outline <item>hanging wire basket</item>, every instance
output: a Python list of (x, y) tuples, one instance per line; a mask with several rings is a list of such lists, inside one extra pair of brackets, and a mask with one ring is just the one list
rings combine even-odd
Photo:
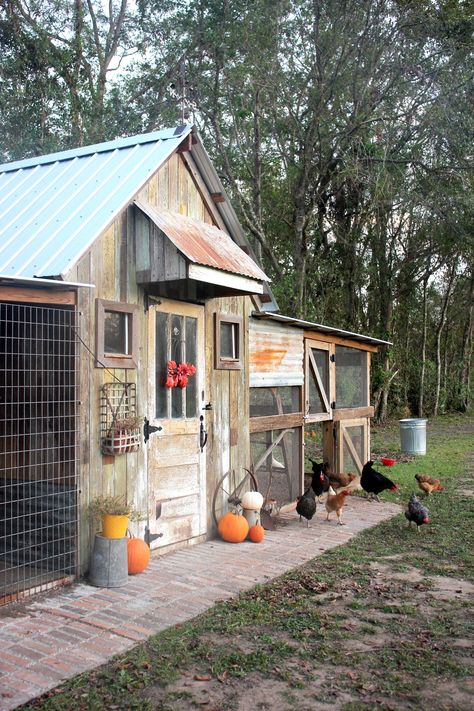
[(100, 412), (101, 442), (101, 450), (103, 454), (114, 455), (136, 452), (140, 447), (142, 418), (137, 415), (136, 408), (136, 383), (124, 383), (114, 382), (104, 384), (101, 389)]

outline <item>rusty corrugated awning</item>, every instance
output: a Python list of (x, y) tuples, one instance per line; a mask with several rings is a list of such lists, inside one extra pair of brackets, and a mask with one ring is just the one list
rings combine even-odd
[(157, 208), (141, 201), (135, 200), (137, 207), (144, 212), (171, 241), (180, 252), (192, 263), (231, 273), (261, 282), (270, 280), (259, 266), (223, 230), (194, 218), (178, 214), (163, 208)]

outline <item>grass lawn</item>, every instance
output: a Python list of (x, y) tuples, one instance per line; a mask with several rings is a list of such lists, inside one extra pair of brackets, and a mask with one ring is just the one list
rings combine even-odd
[[(286, 575), (218, 605), (193, 620), (152, 637), (147, 642), (89, 674), (83, 674), (22, 709), (41, 709), (213, 709), (345, 709), (465, 709), (474, 707), (473, 649), (474, 605), (474, 498), (469, 494), (474, 488), (473, 418), (444, 418), (428, 423), (428, 450), (425, 457), (404, 461), (387, 471), (400, 485), (400, 491), (389, 498), (404, 504), (417, 488), (413, 474), (423, 472), (442, 479), (446, 489), (427, 498), (431, 522), (419, 532), (409, 529), (402, 514), (357, 536), (350, 543), (331, 550)], [(400, 458), (398, 424), (373, 430), (372, 449), (375, 455), (394, 454)]]

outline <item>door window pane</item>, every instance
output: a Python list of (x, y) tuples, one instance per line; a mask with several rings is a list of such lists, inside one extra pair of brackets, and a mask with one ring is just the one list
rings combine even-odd
[(168, 361), (175, 361), (177, 365), (184, 363), (196, 365), (197, 357), (197, 318), (157, 312), (155, 324), (155, 418), (187, 418), (197, 417), (198, 401), (197, 374), (189, 377), (186, 387), (166, 387), (165, 383), (168, 375), (167, 368)]
[[(197, 360), (197, 318), (185, 317), (185, 336), (186, 362), (196, 366)], [(195, 375), (189, 378), (187, 386), (185, 390), (186, 404), (186, 417), (191, 418), (197, 416), (197, 376)]]
[[(308, 414), (318, 414), (327, 412), (327, 407), (325, 404), (319, 388), (312, 361), (309, 358), (308, 371), (308, 404), (309, 410)], [(311, 348), (311, 353), (316, 365), (317, 370), (321, 381), (326, 398), (329, 402), (329, 356), (328, 351)]]
[(367, 352), (353, 348), (336, 346), (336, 409), (364, 407), (368, 405), (367, 380)]
[(155, 414), (156, 418), (164, 418), (168, 417), (168, 404), (167, 389), (164, 385), (166, 378), (166, 365), (168, 358), (168, 314), (156, 312), (155, 329), (155, 395), (156, 405)]

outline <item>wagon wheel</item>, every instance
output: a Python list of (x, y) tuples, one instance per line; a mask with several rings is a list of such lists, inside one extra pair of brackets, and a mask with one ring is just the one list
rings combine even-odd
[(223, 515), (239, 504), (244, 493), (248, 491), (258, 491), (258, 483), (254, 474), (249, 470), (245, 469), (245, 476), (236, 484), (235, 470), (233, 470), (223, 475), (219, 481), (214, 492), (212, 504), (213, 517), (216, 526)]

